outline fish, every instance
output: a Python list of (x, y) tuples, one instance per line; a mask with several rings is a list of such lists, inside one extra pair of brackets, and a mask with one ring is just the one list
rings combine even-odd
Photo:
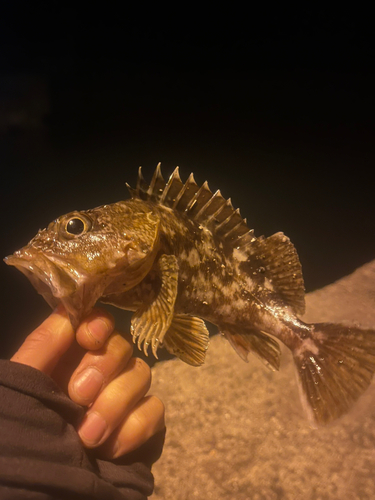
[(209, 335), (205, 321), (213, 323), (243, 360), (247, 361), (250, 353), (259, 357), (270, 370), (279, 371), (281, 353), (279, 341), (291, 350), (297, 372), (302, 403), (311, 422), (317, 425), (326, 424), (346, 413), (371, 383), (375, 367), (375, 331), (354, 326), (326, 323), (307, 324), (299, 318), (305, 312), (305, 292), (302, 269), (296, 249), (288, 237), (281, 232), (268, 236), (256, 237), (230, 199), (225, 199), (219, 190), (213, 194), (206, 181), (199, 187), (192, 173), (183, 184), (177, 167), (167, 181), (163, 179), (159, 162), (149, 185), (145, 180), (140, 166), (135, 189), (126, 184), (130, 193), (129, 199), (87, 210), (73, 211), (56, 219), (43, 229), (24, 247), (5, 258), (5, 262), (21, 271), (52, 307), (63, 304), (75, 329), (98, 301), (131, 311), (131, 333), (134, 341), (147, 355), (149, 347), (156, 358), (159, 347), (163, 347), (186, 363), (195, 366), (203, 365), (209, 344)]

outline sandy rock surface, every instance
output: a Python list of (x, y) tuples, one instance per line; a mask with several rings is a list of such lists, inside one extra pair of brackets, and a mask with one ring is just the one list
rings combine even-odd
[[(375, 499), (375, 383), (373, 383), (351, 412), (325, 428), (312, 429), (305, 417), (300, 402), (292, 358), (287, 349), (283, 349), (281, 371), (274, 373), (268, 370), (253, 356), (248, 364), (242, 361), (223, 337), (217, 335), (212, 338), (205, 365), (197, 369), (174, 359), (159, 363), (153, 369), (153, 382), (152, 393), (159, 396), (166, 403), (167, 435), (163, 455), (153, 468), (156, 486), (151, 500), (188, 500), (192, 499), (239, 500), (287, 500)], [(347, 321), (375, 329), (375, 260), (337, 282), (307, 295), (307, 313), (303, 319), (312, 322), (326, 321), (339, 322)]]

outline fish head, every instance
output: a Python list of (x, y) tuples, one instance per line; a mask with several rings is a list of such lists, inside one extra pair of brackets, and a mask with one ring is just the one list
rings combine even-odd
[(151, 269), (159, 247), (159, 219), (148, 206), (141, 202), (137, 203), (130, 200), (83, 211), (74, 211), (58, 218), (49, 224), (47, 228), (38, 231), (36, 235), (27, 245), (4, 259), (6, 264), (14, 266), (25, 274), (35, 288), (45, 299), (51, 307), (56, 307), (59, 303), (63, 304), (75, 329), (90, 311), (101, 296), (126, 291), (137, 285)]

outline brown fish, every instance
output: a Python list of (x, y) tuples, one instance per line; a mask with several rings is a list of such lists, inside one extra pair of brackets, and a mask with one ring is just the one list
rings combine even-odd
[(136, 190), (129, 187), (131, 199), (85, 211), (75, 211), (58, 218), (34, 237), (28, 245), (5, 259), (6, 263), (14, 266), (24, 273), (52, 307), (61, 302), (66, 309), (75, 328), (99, 300), (134, 312), (131, 323), (132, 338), (146, 353), (150, 345), (154, 356), (161, 345), (187, 363), (198, 366), (204, 362), (209, 338), (203, 318), (215, 324), (245, 362), (249, 352), (255, 354), (272, 370), (279, 370), (280, 354), (279, 344), (270, 335), (280, 340), (292, 351), (299, 376), (301, 393), (310, 417), (317, 423), (326, 423), (346, 412), (370, 384), (375, 367), (375, 331), (327, 323), (307, 324), (296, 317), (304, 312), (304, 286), (301, 267), (295, 248), (283, 233), (256, 238), (240, 214), (218, 191), (213, 195), (206, 182), (199, 187), (191, 174), (186, 183), (182, 184), (177, 167), (166, 184), (162, 176), (159, 163), (149, 186), (144, 180), (140, 168)]

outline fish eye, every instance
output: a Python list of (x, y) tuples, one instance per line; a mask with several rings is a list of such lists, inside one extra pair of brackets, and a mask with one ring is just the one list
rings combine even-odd
[(62, 224), (60, 231), (63, 236), (69, 239), (74, 237), (79, 236), (85, 233), (91, 229), (91, 220), (87, 217), (83, 215), (79, 214), (71, 214), (70, 217), (66, 218), (65, 223)]
[(77, 218), (79, 217), (74, 217), (69, 220), (66, 224), (66, 232), (73, 235), (79, 235), (83, 233), (85, 229), (85, 225), (81, 218)]

